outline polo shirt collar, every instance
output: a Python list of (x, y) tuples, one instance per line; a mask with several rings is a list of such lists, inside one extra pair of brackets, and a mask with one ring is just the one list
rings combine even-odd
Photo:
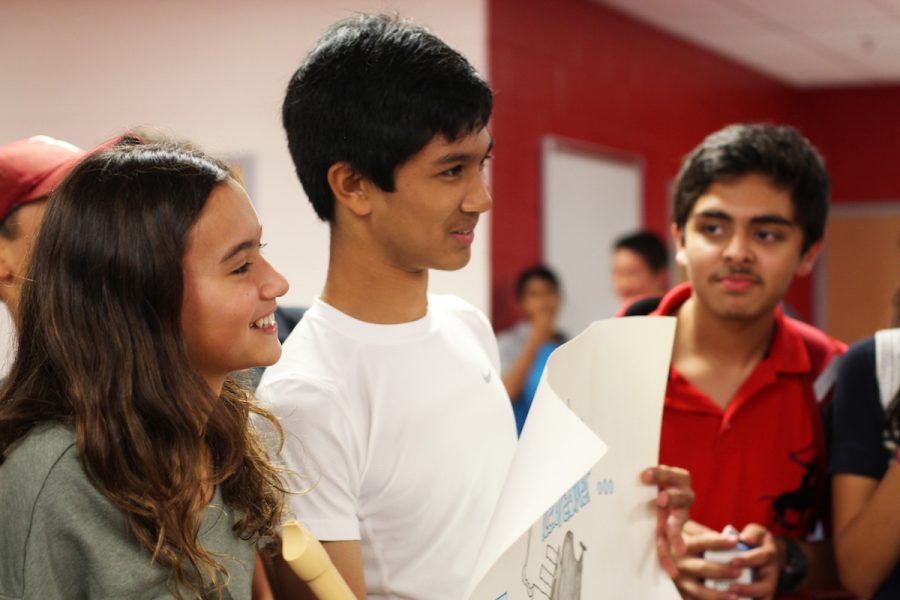
[[(785, 316), (780, 304), (775, 308), (774, 335), (764, 360), (769, 362), (773, 371), (780, 373), (806, 373), (811, 371), (812, 365), (805, 345), (798, 329), (791, 319)], [(692, 295), (692, 289), (690, 283), (683, 283), (674, 287), (663, 297), (653, 315), (669, 316), (674, 315), (681, 306)]]

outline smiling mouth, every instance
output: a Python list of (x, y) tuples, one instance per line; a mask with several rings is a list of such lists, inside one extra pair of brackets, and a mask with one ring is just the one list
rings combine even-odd
[(467, 227), (461, 227), (450, 231), (450, 234), (458, 239), (463, 240), (471, 240), (474, 236), (475, 223)]
[(252, 322), (250, 326), (251, 329), (266, 329), (274, 327), (276, 323), (275, 318), (274, 312), (271, 313)]

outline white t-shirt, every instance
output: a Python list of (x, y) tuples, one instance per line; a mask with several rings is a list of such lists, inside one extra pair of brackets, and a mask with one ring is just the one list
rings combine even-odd
[(515, 449), (516, 431), (511, 405), (500, 377), (496, 340), (487, 319), (475, 308), (453, 296), (429, 295), (427, 316), (411, 323), (380, 326), (355, 319), (317, 299), (287, 340), (279, 363), (265, 372), (257, 395), (279, 418), (286, 432), (282, 456), (288, 467), (309, 479), (310, 492), (289, 498), (290, 509), (319, 539), (329, 541), (360, 540), (369, 598), (462, 599)]

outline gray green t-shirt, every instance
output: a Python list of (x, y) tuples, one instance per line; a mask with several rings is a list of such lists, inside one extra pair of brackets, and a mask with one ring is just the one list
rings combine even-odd
[[(151, 562), (151, 554), (129, 534), (123, 514), (93, 486), (82, 467), (73, 430), (59, 424), (46, 424), (36, 428), (14, 447), (0, 468), (0, 600), (16, 599), (139, 598), (171, 598), (170, 572)], [(237, 512), (223, 504), (218, 488), (213, 500), (205, 511), (200, 531), (200, 542), (205, 549), (217, 554), (219, 562), (228, 570), (231, 580), (222, 598), (249, 599), (255, 555), (254, 545), (237, 537), (231, 528), (238, 518)], [(183, 591), (185, 599), (191, 595)]]

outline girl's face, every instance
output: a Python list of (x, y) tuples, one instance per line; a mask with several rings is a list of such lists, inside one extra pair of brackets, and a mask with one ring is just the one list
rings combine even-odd
[(285, 294), (289, 283), (261, 255), (261, 225), (245, 191), (239, 184), (230, 179), (214, 188), (196, 222), (188, 233), (187, 249), (183, 258), (184, 292), (181, 315), (182, 332), (192, 364), (207, 381), (214, 392), (219, 393), (226, 377), (231, 371), (274, 364), (282, 354), (274, 318), (277, 298)]

